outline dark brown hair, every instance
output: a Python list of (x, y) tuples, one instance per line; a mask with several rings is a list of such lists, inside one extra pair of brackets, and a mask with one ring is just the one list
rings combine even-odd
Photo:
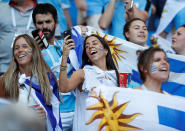
[(137, 51), (138, 55), (139, 54), (138, 58), (138, 62), (137, 66), (139, 71), (141, 80), (144, 82), (145, 82), (146, 78), (145, 73), (144, 75), (144, 70), (142, 69), (148, 69), (150, 63), (153, 58), (153, 57), (156, 51), (157, 52), (163, 52), (166, 56), (166, 54), (163, 49), (162, 49), (158, 47), (151, 47), (143, 51)]
[(117, 69), (114, 63), (111, 52), (109, 46), (103, 38), (95, 34), (93, 34), (91, 35), (86, 37), (84, 41), (83, 53), (82, 58), (82, 68), (86, 65), (92, 65), (91, 61), (89, 61), (89, 59), (86, 53), (85, 46), (86, 40), (90, 37), (94, 36), (95, 37), (99, 40), (100, 40), (101, 43), (105, 49), (107, 49), (108, 52), (106, 56), (106, 65), (108, 70), (115, 70), (117, 78), (117, 84), (119, 87), (119, 74)]
[(128, 33), (130, 29), (130, 27), (133, 22), (138, 20), (143, 22), (144, 24), (145, 22), (145, 21), (139, 18), (134, 18), (132, 19), (126, 23), (123, 30), (123, 34), (128, 42), (129, 40), (126, 35), (127, 31)]

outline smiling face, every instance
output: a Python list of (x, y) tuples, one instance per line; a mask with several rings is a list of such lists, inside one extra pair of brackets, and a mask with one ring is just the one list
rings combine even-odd
[(177, 54), (184, 54), (185, 50), (185, 27), (181, 27), (173, 34), (172, 39), (172, 46), (171, 46), (175, 51)]
[(57, 23), (55, 22), (53, 17), (52, 14), (48, 13), (46, 14), (36, 14), (35, 19), (36, 17), (36, 22), (35, 24), (36, 28), (42, 30), (42, 31), (46, 37), (47, 40), (50, 40), (54, 38), (55, 30), (55, 29), (57, 25)]
[(32, 49), (31, 47), (26, 41), (23, 37), (21, 37), (13, 44), (15, 44), (14, 47), (14, 56), (19, 66), (20, 68), (20, 66), (24, 67), (28, 65), (30, 66), (32, 61)]
[(163, 82), (167, 80), (169, 75), (169, 64), (166, 56), (164, 52), (160, 51), (158, 51), (154, 53), (153, 58), (150, 62), (149, 66), (148, 64), (148, 69), (146, 69), (143, 71), (147, 74), (145, 74), (146, 76), (146, 80), (147, 78), (151, 79), (154, 79), (159, 81), (163, 81)]
[(85, 46), (85, 50), (88, 57), (92, 63), (96, 63), (98, 61), (106, 61), (106, 56), (108, 52), (103, 46), (100, 41), (99, 39), (94, 36), (89, 37), (86, 41)]
[(131, 23), (131, 24), (128, 32), (125, 32), (125, 34), (129, 41), (139, 45), (144, 46), (148, 38), (148, 31), (146, 26), (144, 22), (139, 20), (136, 20)]

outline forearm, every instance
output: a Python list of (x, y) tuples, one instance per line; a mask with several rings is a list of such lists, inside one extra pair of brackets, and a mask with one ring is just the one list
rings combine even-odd
[(100, 28), (105, 29), (107, 29), (111, 23), (114, 12), (114, 11), (116, 0), (110, 0), (110, 2), (107, 8), (100, 18), (99, 20), (99, 24)]
[(65, 9), (63, 10), (66, 17), (67, 23), (69, 28), (73, 27), (72, 26), (72, 23), (70, 15), (68, 9)]
[(63, 55), (60, 69), (59, 82), (59, 90), (64, 93), (66, 92), (70, 92), (68, 90), (68, 86), (67, 71), (67, 58), (64, 56)]
[(134, 14), (135, 18), (139, 18), (145, 21), (148, 19), (148, 13), (146, 11), (142, 10), (138, 10), (138, 11), (135, 15)]
[(126, 16), (125, 17), (126, 21), (129, 21), (134, 18), (139, 18), (145, 21), (148, 19), (148, 13), (144, 10), (139, 10), (134, 4), (133, 7), (131, 10), (127, 10), (125, 13), (127, 14), (125, 14)]

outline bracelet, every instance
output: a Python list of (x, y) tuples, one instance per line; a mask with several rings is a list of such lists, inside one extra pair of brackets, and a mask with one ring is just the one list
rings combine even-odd
[(60, 65), (60, 71), (65, 71), (67, 68), (67, 66), (64, 66)]

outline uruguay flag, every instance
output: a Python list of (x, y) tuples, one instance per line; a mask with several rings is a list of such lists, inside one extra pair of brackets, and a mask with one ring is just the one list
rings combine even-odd
[[(142, 82), (139, 75), (137, 67), (137, 51), (146, 49), (146, 48), (135, 44), (125, 40), (105, 34), (101, 32), (97, 32), (95, 28), (87, 26), (87, 31), (88, 29), (87, 35), (93, 34), (97, 34), (104, 38), (104, 40), (108, 43), (115, 63), (118, 67), (119, 74), (120, 73), (131, 73), (132, 75), (131, 80), (131, 84), (127, 87), (131, 88), (134, 88), (139, 86), (143, 83)], [(169, 59), (170, 69), (170, 73), (168, 81), (162, 85), (162, 89), (174, 95), (183, 96), (185, 97), (185, 57), (179, 55), (167, 53), (168, 61)], [(77, 55), (79, 59), (79, 60), (80, 65), (82, 61), (81, 56), (82, 58), (83, 44), (83, 39), (81, 35), (81, 29), (79, 26), (75, 26), (73, 30), (75, 31), (74, 36), (75, 44), (78, 43), (78, 50), (76, 50)], [(169, 51), (170, 47), (168, 44), (168, 49)], [(162, 38), (159, 40), (163, 42)]]
[(152, 91), (132, 89), (128, 88), (111, 87), (99, 86), (101, 87), (96, 87), (86, 101), (86, 127), (85, 127), (87, 131), (96, 130), (102, 131), (107, 130), (112, 130), (116, 131), (125, 130), (136, 130), (157, 131), (174, 131), (185, 130), (185, 102), (183, 97), (175, 96), (167, 94), (156, 93)]

